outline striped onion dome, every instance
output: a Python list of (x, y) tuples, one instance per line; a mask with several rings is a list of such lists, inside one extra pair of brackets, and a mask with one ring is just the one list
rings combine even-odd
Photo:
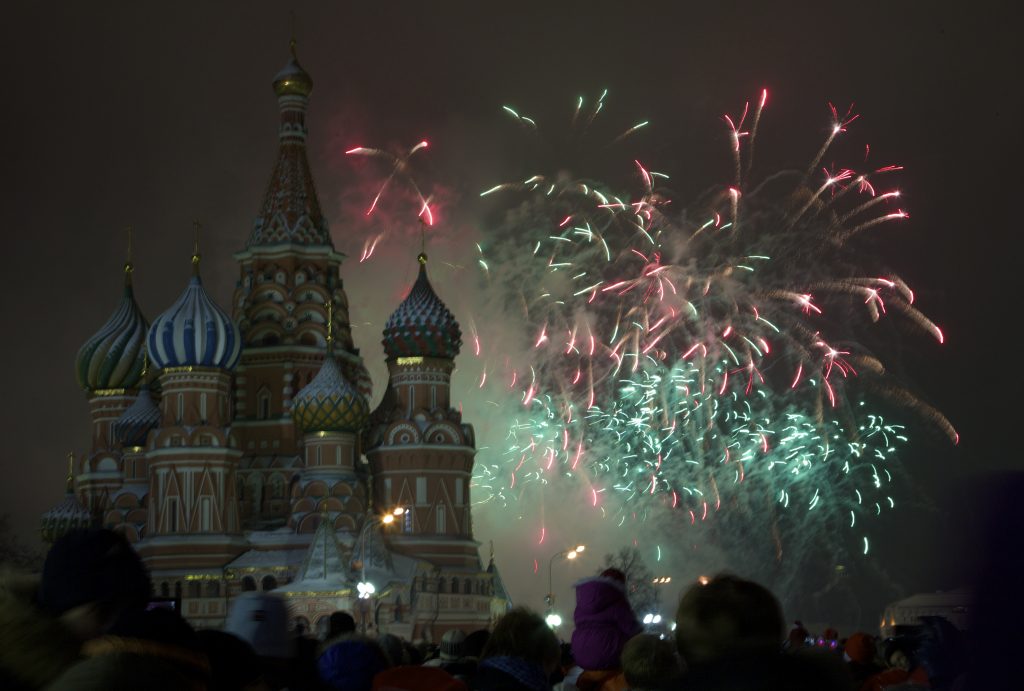
[(151, 396), (148, 386), (144, 383), (134, 401), (120, 416), (113, 424), (113, 438), (124, 447), (140, 446), (144, 445), (148, 432), (157, 426), (161, 418), (161, 412)]
[(62, 501), (44, 513), (41, 522), (41, 531), (43, 539), (48, 542), (53, 542), (72, 530), (82, 529), (91, 527), (93, 523), (92, 517), (88, 510), (81, 504), (73, 492), (68, 492)]
[(241, 335), (237, 326), (223, 310), (209, 297), (197, 273), (191, 279), (188, 286), (171, 308), (156, 318), (149, 331), (148, 338), (149, 357), (158, 370), (170, 367), (198, 366), (230, 370), (237, 364), (241, 348)]
[(426, 273), (426, 255), (419, 254), (420, 265), (418, 277), (407, 297), (389, 318), (385, 326), (383, 343), (385, 352), (390, 359), (401, 357), (419, 356), (452, 359), (458, 355), (461, 343), (461, 330), (455, 318), (433, 290)]
[(115, 312), (100, 329), (79, 349), (76, 359), (76, 373), (79, 384), (87, 391), (110, 389), (133, 389), (140, 381), (144, 365), (145, 339), (148, 324), (135, 300), (129, 274), (127, 273), (123, 296)]
[(369, 404), (366, 398), (353, 387), (344, 377), (336, 360), (329, 352), (319, 371), (312, 381), (300, 390), (292, 400), (292, 415), (298, 427), (305, 433), (321, 431), (333, 431), (356, 432), (364, 426), (369, 416)]

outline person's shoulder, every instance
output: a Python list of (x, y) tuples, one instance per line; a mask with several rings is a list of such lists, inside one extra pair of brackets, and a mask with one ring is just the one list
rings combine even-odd
[(41, 687), (78, 659), (80, 643), (58, 620), (36, 606), (33, 600), (38, 578), (7, 572), (0, 576), (0, 669), (11, 678), (28, 682), (31, 688)]

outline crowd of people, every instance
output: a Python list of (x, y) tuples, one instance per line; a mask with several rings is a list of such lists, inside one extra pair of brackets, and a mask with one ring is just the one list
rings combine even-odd
[(520, 606), (509, 611), (488, 630), (445, 632), (438, 646), (408, 642), (390, 634), (360, 635), (350, 614), (338, 612), (330, 617), (330, 630), (323, 641), (290, 629), (286, 602), (271, 592), (245, 592), (233, 599), (223, 630), (195, 630), (173, 609), (150, 607), (151, 579), (133, 548), (120, 535), (103, 529), (71, 532), (53, 544), (38, 578), (6, 574), (0, 584), (0, 689), (74, 691), (141, 689), (160, 691), (581, 691), (737, 690), (875, 691), (903, 689), (968, 690), (968, 654), (964, 634), (942, 619), (925, 620), (915, 633), (882, 641), (863, 631), (842, 639), (830, 632), (828, 646), (817, 645), (799, 623), (787, 634), (779, 601), (762, 585), (727, 574), (691, 586), (680, 600), (671, 634), (645, 632), (628, 602), (625, 574), (613, 568), (577, 584), (572, 641), (563, 643), (540, 615)]

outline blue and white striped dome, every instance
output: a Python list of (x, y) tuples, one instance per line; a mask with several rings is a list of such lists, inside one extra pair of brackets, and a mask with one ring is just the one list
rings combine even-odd
[(76, 359), (76, 372), (79, 384), (87, 391), (107, 389), (132, 389), (139, 383), (142, 374), (147, 324), (135, 300), (130, 282), (126, 282), (122, 299), (117, 309), (104, 325), (79, 350)]
[(241, 335), (238, 327), (230, 318), (207, 294), (198, 275), (194, 275), (187, 288), (172, 307), (155, 319), (149, 331), (147, 344), (151, 361), (159, 369), (171, 367), (198, 366), (229, 370), (234, 368), (238, 361), (241, 348)]

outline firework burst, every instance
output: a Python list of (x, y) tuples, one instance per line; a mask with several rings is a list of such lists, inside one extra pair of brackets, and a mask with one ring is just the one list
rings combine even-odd
[[(868, 407), (881, 399), (914, 410), (957, 440), (947, 419), (890, 378), (877, 351), (885, 348), (876, 322), (884, 320), (943, 341), (942, 331), (914, 306), (914, 294), (895, 272), (871, 264), (858, 245), (862, 232), (906, 219), (897, 189), (877, 190), (900, 167), (820, 169), (827, 151), (858, 116), (833, 108), (830, 132), (807, 168), (752, 180), (752, 155), (767, 94), (736, 117), (725, 116), (734, 162), (734, 180), (709, 191), (682, 213), (672, 214), (664, 175), (634, 161), (639, 193), (629, 198), (590, 180), (540, 174), (490, 188), (481, 195), (515, 199), (504, 224), (479, 250), (479, 265), (488, 291), (501, 297), (519, 325), (520, 350), (474, 324), (474, 347), (482, 367), (479, 385), (501, 404), (510, 422), (505, 442), (478, 457), (476, 483), (480, 502), (515, 503), (548, 486), (574, 489), (591, 511), (616, 522), (662, 520), (747, 527), (760, 518), (770, 529), (772, 550), (779, 560), (809, 519), (826, 528), (849, 527), (861, 552), (868, 553), (867, 520), (895, 507), (892, 484), (904, 430)], [(604, 104), (588, 110), (577, 105), (572, 126), (588, 129)], [(532, 132), (538, 124), (506, 106), (513, 118)], [(618, 141), (647, 124), (641, 122), (612, 141)]]
[[(375, 211), (380, 200), (390, 184), (397, 179), (402, 179), (410, 186), (420, 203), (420, 210), (418, 215), (425, 220), (428, 225), (433, 225), (433, 215), (430, 208), (430, 199), (424, 196), (412, 175), (410, 161), (416, 153), (429, 147), (429, 143), (424, 140), (417, 143), (404, 153), (397, 155), (383, 149), (356, 147), (346, 151), (346, 155), (356, 155), (365, 156), (385, 161), (389, 167), (389, 174), (385, 177), (366, 212), (365, 216), (370, 216)], [(364, 261), (368, 252), (364, 249)]]

